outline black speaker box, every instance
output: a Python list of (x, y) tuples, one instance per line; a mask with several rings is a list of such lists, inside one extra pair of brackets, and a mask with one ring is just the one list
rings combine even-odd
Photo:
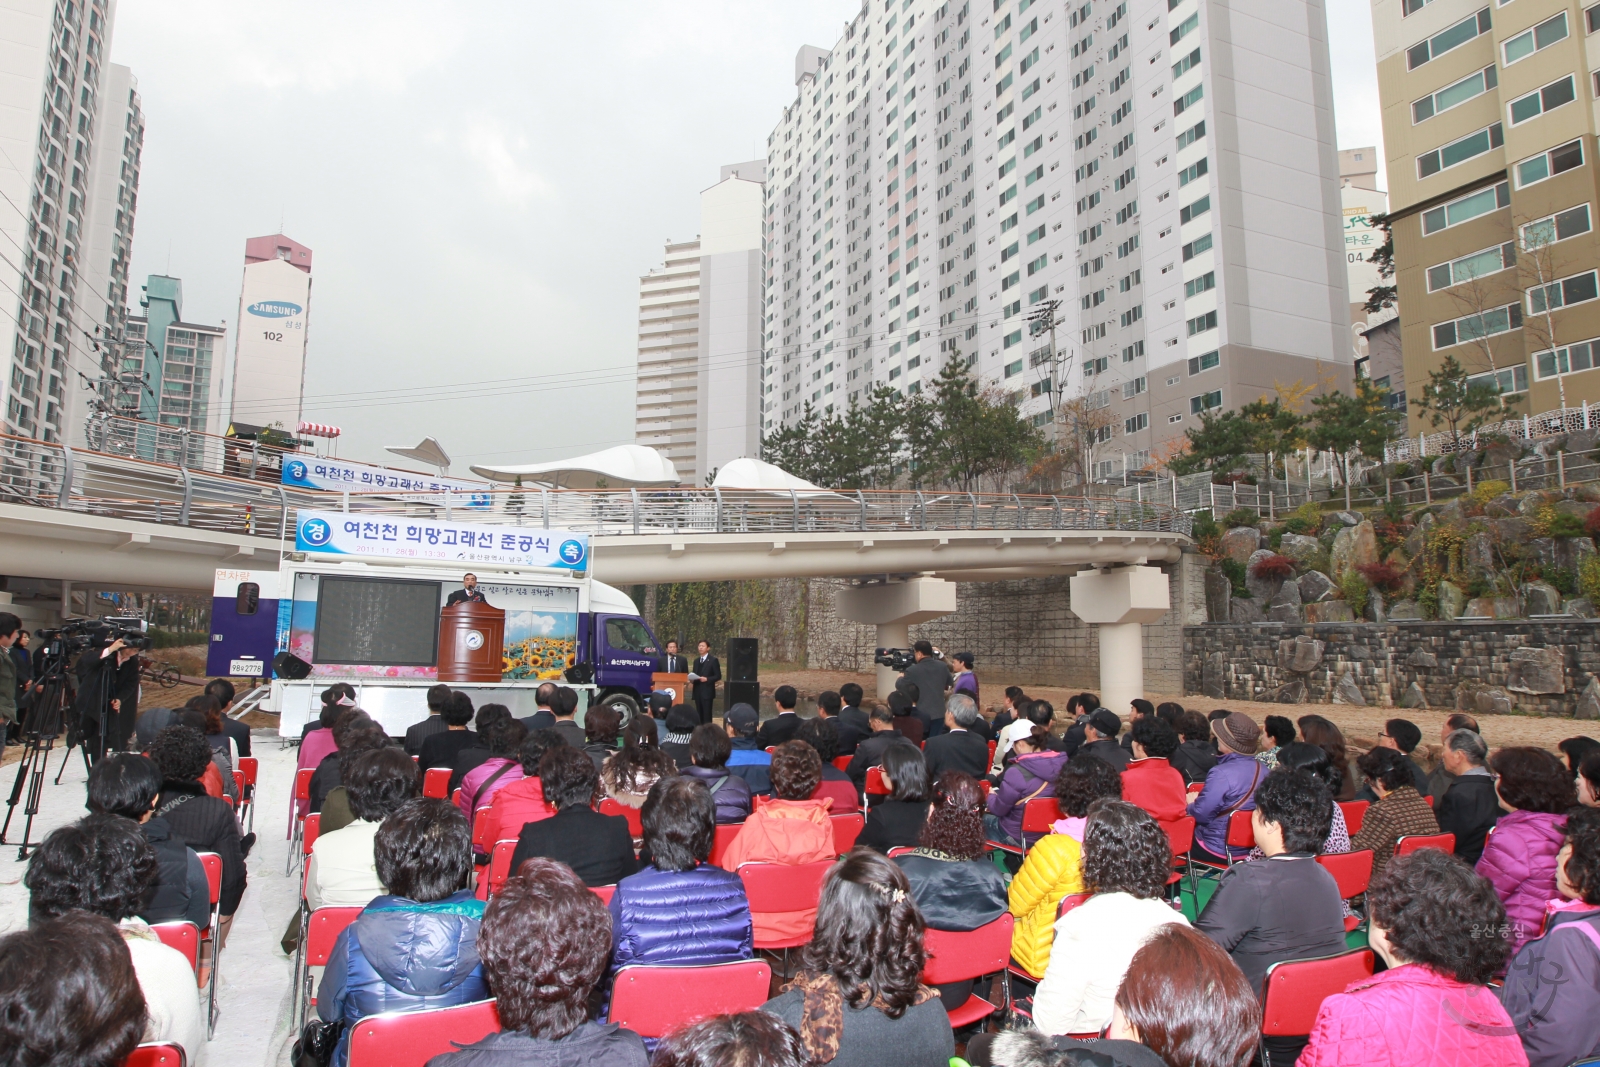
[(274, 675), (279, 678), (291, 680), (301, 680), (309, 676), (312, 665), (289, 652), (282, 652), (275, 657), (272, 664)]
[(729, 638), (726, 662), (724, 673), (726, 682), (756, 682), (758, 678), (758, 638)]
[(724, 687), (724, 711), (730, 709), (735, 705), (741, 703), (747, 704), (759, 711), (760, 707), (760, 688), (758, 683), (753, 681), (745, 682), (727, 682)]

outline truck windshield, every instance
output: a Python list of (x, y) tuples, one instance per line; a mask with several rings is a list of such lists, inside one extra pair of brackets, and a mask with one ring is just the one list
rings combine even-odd
[(611, 618), (606, 620), (605, 631), (607, 644), (612, 650), (651, 654), (655, 654), (657, 650), (647, 629), (637, 619), (623, 618)]

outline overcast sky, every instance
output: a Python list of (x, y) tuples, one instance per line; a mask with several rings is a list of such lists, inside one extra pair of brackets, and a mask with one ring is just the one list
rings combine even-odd
[[(437, 435), (464, 474), (469, 462), (538, 462), (632, 441), (638, 277), (661, 262), (663, 242), (697, 235), (699, 191), (717, 180), (719, 165), (758, 158), (793, 89), (793, 58), (801, 43), (831, 47), (860, 0), (677, 0), (604, 4), (341, 2), (218, 3), (214, 0), (120, 0), (111, 58), (134, 69), (147, 126), (132, 259), (132, 292), (153, 272), (183, 279), (186, 320), (211, 323), (237, 318), (244, 239), (281, 231), (314, 250), (305, 418), (342, 425), (341, 456), (380, 460), (385, 446)], [(1380, 143), (1368, 0), (1328, 0), (1340, 147)]]

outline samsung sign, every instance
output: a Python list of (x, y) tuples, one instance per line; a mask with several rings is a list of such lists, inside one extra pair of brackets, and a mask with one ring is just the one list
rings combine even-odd
[(246, 310), (253, 315), (271, 318), (286, 318), (298, 315), (304, 310), (300, 305), (288, 302), (276, 301), (259, 301), (249, 305)]

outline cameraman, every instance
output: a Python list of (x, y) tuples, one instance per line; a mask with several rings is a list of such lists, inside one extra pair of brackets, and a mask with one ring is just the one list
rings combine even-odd
[(944, 732), (945, 697), (952, 684), (953, 676), (947, 665), (937, 656), (931, 643), (923, 639), (913, 644), (914, 662), (906, 668), (896, 685), (900, 690), (908, 683), (916, 686), (917, 696), (914, 700), (918, 716), (923, 720), (925, 738)]
[(10, 652), (21, 628), (21, 620), (17, 615), (7, 612), (0, 612), (0, 718), (5, 724), (5, 745), (10, 743), (18, 716), (17, 699), (19, 683), (16, 663)]
[[(80, 654), (75, 670), (80, 684), (73, 708), (85, 752), (94, 762), (107, 751), (122, 751), (126, 749), (136, 721), (139, 690), (139, 667), (136, 650), (121, 636), (100, 648), (90, 647)], [(102, 715), (105, 723), (103, 736), (101, 728)]]

